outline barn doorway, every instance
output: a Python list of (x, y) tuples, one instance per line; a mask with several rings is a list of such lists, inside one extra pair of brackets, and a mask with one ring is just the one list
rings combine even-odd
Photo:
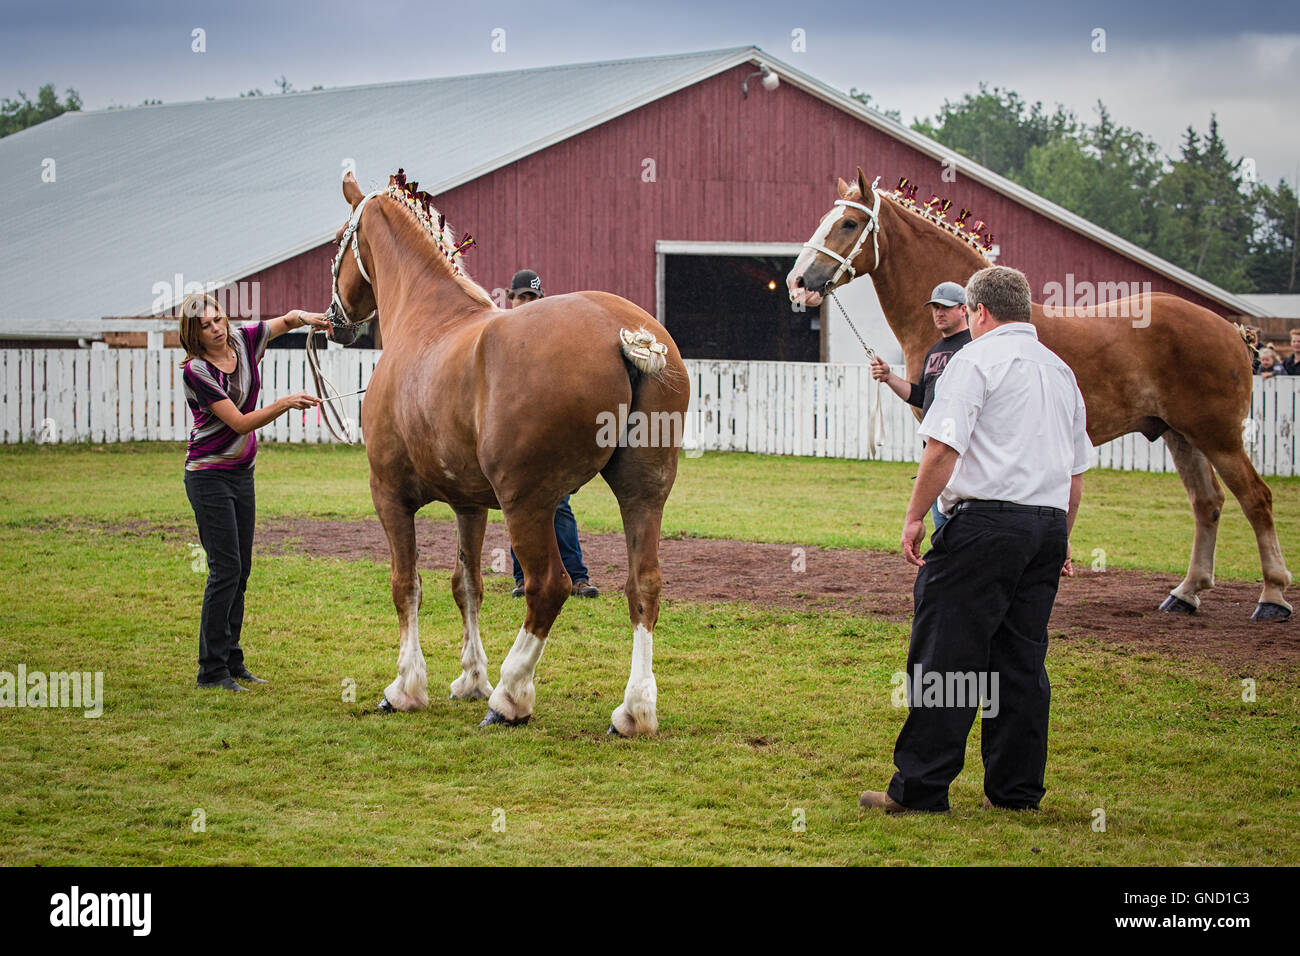
[(686, 243), (659, 243), (659, 319), (671, 333), (684, 358), (816, 362), (822, 359), (820, 310), (793, 311), (786, 292), (785, 278), (794, 263), (799, 247), (782, 244), (699, 245), (699, 250), (671, 251)]

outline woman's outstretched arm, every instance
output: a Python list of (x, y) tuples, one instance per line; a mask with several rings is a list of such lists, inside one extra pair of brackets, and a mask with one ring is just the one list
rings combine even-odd
[(268, 332), (268, 341), (277, 337), (288, 331), (300, 328), (307, 324), (317, 328), (329, 329), (329, 325), (323, 313), (311, 313), (300, 310), (293, 310), (281, 316), (266, 321)]

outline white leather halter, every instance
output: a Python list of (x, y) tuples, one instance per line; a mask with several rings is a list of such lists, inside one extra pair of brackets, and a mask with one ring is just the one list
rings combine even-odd
[(843, 199), (838, 200), (833, 204), (838, 207), (845, 207), (858, 209), (866, 215), (867, 220), (847, 256), (842, 256), (824, 246), (810, 241), (803, 244), (805, 248), (814, 250), (839, 262), (839, 267), (828, 282), (827, 288), (834, 288), (843, 274), (847, 271), (851, 280), (857, 275), (852, 262), (862, 249), (869, 234), (872, 239), (874, 256), (872, 268), (879, 263), (879, 250), (878, 246), (880, 195), (878, 188), (879, 176), (872, 185), (874, 200), (873, 207), (869, 208), (861, 203)]
[(362, 322), (352, 320), (348, 315), (339, 295), (338, 276), (344, 253), (350, 241), (353, 254), (362, 278), (370, 285), (371, 280), (363, 265), (359, 252), (357, 235), (362, 212), (370, 199), (381, 194), (381, 189), (365, 196), (353, 211), (339, 243), (339, 248), (332, 265), (332, 294), (331, 305), (326, 317), (333, 327), (358, 325)]

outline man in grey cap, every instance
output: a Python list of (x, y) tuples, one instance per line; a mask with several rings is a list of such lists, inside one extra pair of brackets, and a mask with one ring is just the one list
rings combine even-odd
[[(944, 282), (936, 286), (929, 301), (933, 320), (942, 337), (926, 354), (921, 383), (910, 383), (891, 371), (888, 364), (878, 356), (872, 362), (872, 375), (875, 380), (886, 383), (900, 398), (928, 413), (935, 396), (935, 384), (953, 355), (972, 339), (968, 326), (965, 291), (957, 282)], [(930, 511), (935, 532), (949, 519), (939, 511), (937, 501)]]

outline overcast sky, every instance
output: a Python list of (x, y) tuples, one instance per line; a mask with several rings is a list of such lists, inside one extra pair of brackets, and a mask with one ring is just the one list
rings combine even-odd
[[(234, 96), (255, 86), (270, 94), (282, 73), (298, 88), (327, 87), (753, 45), (834, 86), (867, 90), (881, 107), (900, 109), (908, 123), (985, 82), (1014, 89), (1030, 101), (1060, 102), (1090, 120), (1095, 101), (1104, 100), (1118, 122), (1143, 129), (1173, 154), (1188, 123), (1204, 130), (1213, 111), (1234, 156), (1252, 157), (1264, 181), (1295, 177), (1300, 159), (1300, 4), (1292, 0), (1239, 0), (1235, 2), (1103, 0), (1087, 3), (925, 0), (710, 3), (705, 0), (573, 0), (556, 3), (522, 0), (257, 2), (0, 0), (0, 95), (34, 94), (44, 82), (77, 89), (88, 109), (137, 104), (147, 98), (166, 102)], [(206, 31), (206, 53), (191, 53), (191, 30)], [(492, 30), (505, 29), (506, 52), (491, 52)], [(806, 52), (791, 50), (791, 30), (806, 31)], [(1105, 30), (1105, 53), (1092, 52), (1094, 29)]]

